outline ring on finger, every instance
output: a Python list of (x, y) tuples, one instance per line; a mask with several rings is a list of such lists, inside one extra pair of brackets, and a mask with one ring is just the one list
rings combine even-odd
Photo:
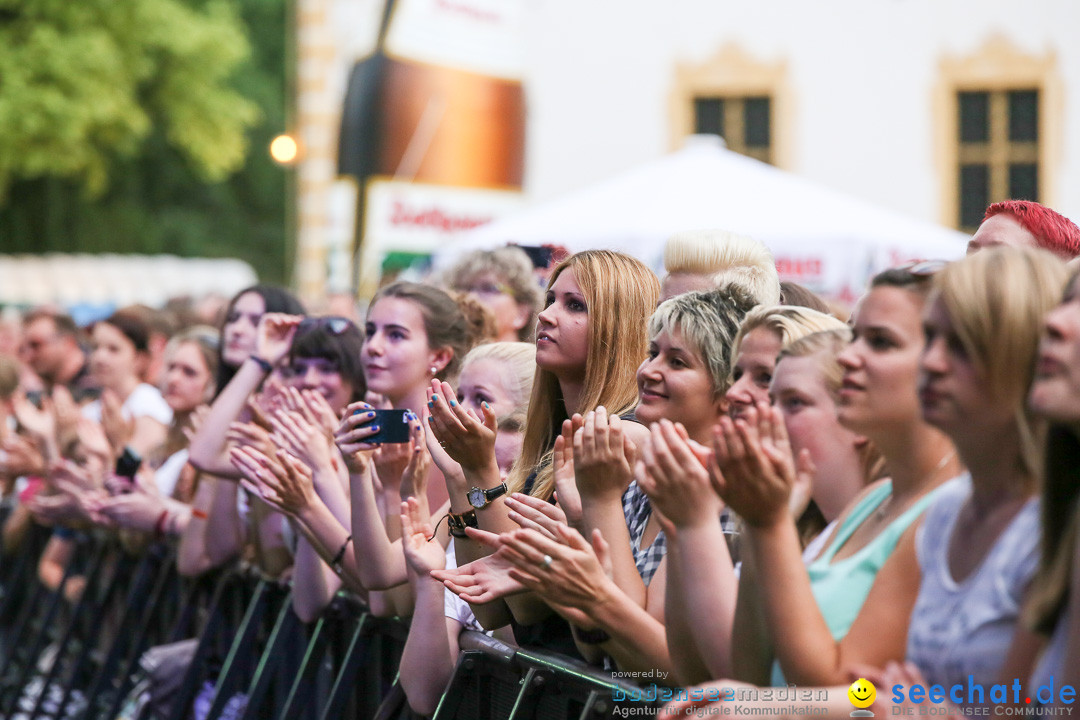
[(541, 564), (545, 569), (550, 569), (553, 562), (553, 558), (549, 555), (545, 554), (543, 557)]

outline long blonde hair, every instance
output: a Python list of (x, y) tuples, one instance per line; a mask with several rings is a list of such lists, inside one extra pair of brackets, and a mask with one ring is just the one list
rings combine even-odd
[(999, 403), (1014, 408), (1015, 422), (1021, 441), (1021, 467), (1017, 469), (1031, 489), (1041, 469), (1045, 424), (1034, 417), (1024, 400), (1034, 377), (1038, 345), (1042, 330), (1042, 319), (1058, 302), (1068, 274), (1064, 264), (1048, 251), (1031, 248), (1000, 247), (984, 250), (948, 265), (935, 276), (931, 302), (939, 298), (948, 314), (957, 337), (976, 369), (986, 380), (988, 393)]
[[(659, 279), (643, 262), (624, 254), (606, 250), (590, 250), (575, 254), (558, 265), (551, 274), (548, 289), (564, 270), (571, 269), (584, 297), (588, 313), (588, 350), (582, 394), (578, 411), (584, 413), (602, 405), (612, 414), (624, 414), (633, 408), (637, 399), (636, 371), (648, 349), (647, 322), (658, 301), (660, 289)], [(537, 471), (530, 494), (547, 499), (554, 489), (551, 455), (554, 440), (568, 416), (557, 376), (539, 367), (535, 376), (524, 433), (521, 455), (511, 471), (507, 482), (512, 491), (523, 491), (529, 476)]]

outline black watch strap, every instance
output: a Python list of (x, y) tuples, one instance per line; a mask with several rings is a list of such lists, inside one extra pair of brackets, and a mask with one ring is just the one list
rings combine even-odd
[(465, 531), (466, 527), (478, 528), (478, 521), (476, 515), (475, 510), (470, 510), (462, 514), (447, 513), (447, 522), (450, 535), (456, 538), (467, 539), (468, 537)]

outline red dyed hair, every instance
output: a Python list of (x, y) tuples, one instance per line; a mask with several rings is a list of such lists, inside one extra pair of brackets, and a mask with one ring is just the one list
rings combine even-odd
[(1015, 200), (1009, 200), (991, 204), (986, 210), (984, 221), (996, 215), (1004, 213), (1010, 215), (1035, 237), (1039, 246), (1060, 256), (1071, 258), (1080, 256), (1080, 228), (1070, 220), (1050, 208), (1033, 201)]

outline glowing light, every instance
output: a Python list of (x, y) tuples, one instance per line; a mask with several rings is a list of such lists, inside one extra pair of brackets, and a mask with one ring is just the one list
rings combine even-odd
[(294, 138), (287, 134), (283, 134), (274, 138), (270, 144), (269, 150), (272, 158), (277, 162), (284, 165), (293, 163), (297, 158), (299, 151), (298, 144)]

